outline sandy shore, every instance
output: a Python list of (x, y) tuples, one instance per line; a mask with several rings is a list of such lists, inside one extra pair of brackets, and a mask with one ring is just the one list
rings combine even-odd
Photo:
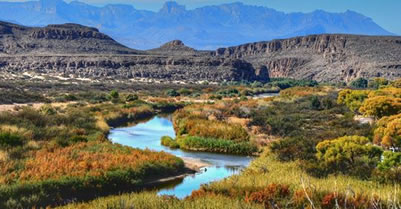
[(160, 184), (169, 182), (184, 178), (187, 176), (192, 175), (198, 172), (200, 172), (201, 168), (207, 167), (211, 165), (209, 164), (201, 161), (201, 160), (193, 158), (188, 158), (182, 157), (182, 158), (185, 164), (185, 168), (182, 174), (165, 178), (155, 180), (147, 183), (148, 184), (152, 185), (155, 184)]
[(201, 170), (199, 169), (206, 167), (210, 166), (211, 165), (198, 159), (193, 158), (181, 157), (181, 160), (182, 158), (184, 162), (186, 167), (192, 170), (199, 171)]

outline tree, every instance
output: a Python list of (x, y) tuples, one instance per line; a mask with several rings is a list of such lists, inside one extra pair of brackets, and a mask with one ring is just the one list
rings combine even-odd
[(399, 113), (401, 113), (401, 98), (396, 98), (384, 96), (377, 96), (375, 97), (369, 98), (365, 100), (359, 110), (359, 112), (363, 113), (366, 116), (373, 116), (377, 118), (381, 118), (385, 116), (395, 115)]
[(388, 116), (390, 117), (384, 117), (378, 121), (376, 125), (377, 127), (374, 132), (374, 143), (378, 145), (380, 145), (386, 148), (395, 147), (401, 147), (401, 114), (397, 114), (399, 115)]
[(367, 80), (363, 78), (359, 78), (351, 82), (350, 86), (354, 88), (356, 88), (363, 89), (368, 87), (368, 80)]
[(377, 165), (380, 161), (382, 149), (369, 143), (370, 142), (368, 138), (361, 136), (346, 136), (331, 140), (326, 140), (319, 143), (316, 147), (317, 152), (316, 156), (319, 161), (321, 166), (326, 169), (329, 173), (333, 173), (338, 172), (345, 174), (349, 174), (364, 177), (369, 177), (371, 172)]
[(338, 96), (337, 103), (346, 105), (351, 111), (356, 112), (362, 105), (365, 100), (366, 98), (367, 100), (370, 91), (364, 90), (354, 90), (347, 89), (340, 91)]

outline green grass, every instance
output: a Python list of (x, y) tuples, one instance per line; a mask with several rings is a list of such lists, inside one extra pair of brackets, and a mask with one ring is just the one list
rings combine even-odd
[(247, 155), (252, 155), (258, 151), (258, 147), (250, 142), (237, 142), (223, 139), (207, 138), (202, 137), (186, 136), (188, 137), (179, 138), (178, 143), (181, 149), (187, 150), (212, 152), (232, 154)]
[(164, 147), (165, 146), (169, 147), (173, 149), (177, 149), (181, 147), (180, 146), (176, 140), (168, 136), (163, 136), (161, 139), (161, 143)]

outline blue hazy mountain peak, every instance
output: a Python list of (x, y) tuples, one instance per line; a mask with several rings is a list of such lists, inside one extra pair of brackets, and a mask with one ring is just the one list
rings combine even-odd
[(166, 1), (163, 6), (159, 12), (159, 13), (164, 14), (182, 14), (182, 13), (186, 12), (186, 7), (183, 5), (181, 5), (174, 1)]
[(378, 25), (370, 18), (356, 12), (348, 10), (341, 13), (334, 13), (318, 10), (308, 13), (286, 13), (262, 6), (253, 6), (238, 2), (208, 6), (187, 10), (185, 6), (173, 1), (167, 1), (158, 12), (139, 10), (130, 5), (118, 4), (111, 4), (100, 7), (90, 5), (79, 1), (65, 2), (61, 0), (40, 0), (25, 2), (0, 2), (1, 13), (0, 19), (31, 26), (41, 26), (49, 24), (75, 23), (98, 28), (102, 32), (106, 33), (118, 41), (133, 48), (146, 49), (158, 47), (172, 40), (181, 40), (191, 47), (199, 49), (213, 49), (221, 47), (243, 44), (248, 42), (263, 41), (274, 39), (313, 34), (330, 33), (338, 33), (372, 35), (393, 35)]

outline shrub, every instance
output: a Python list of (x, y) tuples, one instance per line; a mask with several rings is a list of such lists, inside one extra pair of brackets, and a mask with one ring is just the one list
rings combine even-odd
[(350, 110), (354, 112), (358, 111), (361, 106), (362, 106), (364, 101), (368, 98), (369, 92), (370, 91), (362, 90), (351, 90), (347, 89), (339, 92), (338, 98), (337, 100), (338, 104), (343, 104), (347, 106)]
[(291, 98), (298, 97), (302, 97), (311, 95), (319, 93), (323, 89), (318, 88), (308, 87), (291, 87), (293, 88), (288, 88), (284, 90), (280, 91), (280, 96)]
[(213, 138), (229, 140), (240, 142), (243, 141), (249, 141), (249, 136), (247, 132), (241, 125), (237, 124), (231, 124), (224, 122), (220, 121), (216, 121), (199, 118), (183, 118), (178, 120), (175, 124), (175, 128), (178, 135), (188, 134), (192, 136), (196, 136), (208, 138)]
[(50, 105), (44, 105), (40, 108), (40, 112), (47, 115), (55, 115), (57, 112), (57, 110)]
[(166, 91), (166, 95), (172, 97), (177, 97), (181, 95), (177, 92), (177, 91), (173, 89), (170, 89)]
[(374, 97), (366, 99), (361, 107), (360, 106), (359, 112), (360, 112), (367, 116), (373, 116), (377, 118), (380, 118), (384, 116), (388, 116), (397, 114), (401, 113), (401, 98), (395, 98), (383, 96), (376, 96), (378, 97)]
[(178, 90), (178, 94), (180, 95), (187, 96), (191, 94), (192, 94), (192, 90), (186, 89), (187, 88), (182, 88)]
[(119, 98), (119, 94), (117, 90), (112, 90), (109, 95), (112, 99), (118, 99)]
[(369, 144), (369, 139), (365, 137), (357, 136), (346, 136), (331, 140), (326, 140), (319, 143), (316, 147), (317, 152), (316, 156), (319, 161), (323, 167), (327, 169), (331, 173), (336, 172), (340, 172), (346, 174), (359, 175), (366, 178), (370, 176), (371, 172), (377, 165), (380, 161), (381, 155), (383, 151), (379, 148), (375, 146)]
[(401, 167), (401, 153), (396, 153), (388, 151), (385, 151), (383, 154), (383, 160), (379, 163), (378, 168), (378, 169), (383, 170), (387, 170), (399, 167), (400, 165)]
[(316, 96), (312, 96), (311, 99), (311, 108), (316, 110), (320, 109), (321, 105), (321, 103), (319, 99), (320, 98)]
[(358, 88), (360, 89), (367, 88), (368, 86), (368, 80), (367, 80), (363, 78), (359, 78), (355, 80), (350, 83), (350, 86), (354, 88)]
[(14, 134), (6, 132), (4, 133), (0, 133), (0, 147), (11, 147), (22, 146), (23, 144), (23, 138), (21, 136)]
[(389, 84), (389, 81), (384, 78), (374, 78), (374, 79), (369, 81), (368, 86), (369, 88), (378, 89)]
[(297, 80), (289, 78), (271, 78), (271, 80), (268, 84), (268, 86), (277, 87), (278, 87), (281, 89), (285, 89), (298, 86), (305, 87), (313, 87), (318, 85), (318, 82), (313, 80)]
[(401, 147), (401, 114), (400, 114), (392, 116), (386, 117), (384, 117), (379, 120), (376, 124), (377, 127), (374, 132), (374, 143), (382, 146), (387, 148), (394, 147)]
[(256, 146), (249, 142), (236, 142), (222, 139), (208, 138), (192, 136), (188, 136), (183, 138), (179, 138), (178, 141), (181, 149), (196, 151), (202, 151), (222, 153), (236, 154), (245, 155), (251, 155), (257, 152), (258, 150)]
[(135, 101), (139, 99), (138, 95), (134, 94), (128, 94), (125, 99), (126, 102), (130, 102)]
[(77, 101), (78, 99), (75, 95), (71, 94), (65, 94), (67, 95), (63, 95), (65, 96), (63, 97), (65, 101)]
[(395, 87), (396, 88), (401, 88), (401, 79), (397, 79), (399, 80), (396, 80), (392, 82), (391, 81), (391, 86)]
[(180, 145), (177, 143), (178, 142), (169, 136), (163, 136), (161, 139), (161, 144), (165, 146), (169, 147), (173, 149), (177, 149), (180, 148)]
[(383, 159), (376, 168), (373, 173), (374, 180), (384, 183), (399, 184), (401, 183), (401, 153), (397, 153), (388, 151), (383, 152)]
[(275, 184), (271, 184), (261, 190), (253, 192), (246, 194), (245, 201), (248, 202), (252, 202), (259, 203), (265, 205), (265, 208), (271, 208), (271, 204), (276, 206), (274, 207), (281, 208), (278, 204), (282, 199), (287, 198), (290, 196), (291, 192), (288, 185)]

